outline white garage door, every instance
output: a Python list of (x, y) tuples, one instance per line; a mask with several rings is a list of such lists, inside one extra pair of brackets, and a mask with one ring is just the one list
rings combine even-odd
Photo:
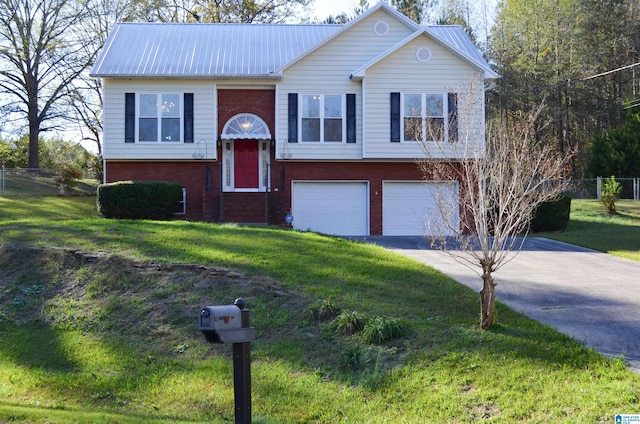
[(292, 189), (292, 204), (293, 228), (301, 230), (309, 230), (327, 234), (346, 236), (368, 235), (369, 231), (368, 218), (368, 184), (364, 182), (293, 182)]
[[(431, 182), (414, 181), (410, 182), (383, 182), (383, 235), (454, 235), (450, 227), (459, 228), (458, 187), (457, 182)], [(445, 212), (445, 217), (441, 211)]]

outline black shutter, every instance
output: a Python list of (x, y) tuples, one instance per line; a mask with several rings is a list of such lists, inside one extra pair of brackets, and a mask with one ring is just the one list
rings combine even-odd
[(135, 143), (135, 93), (125, 93), (125, 143)]
[(293, 143), (298, 142), (298, 93), (289, 93), (288, 96), (288, 141)]
[(346, 143), (356, 143), (356, 94), (346, 94), (346, 130), (347, 136)]
[(194, 143), (194, 104), (193, 106), (194, 94), (192, 93), (184, 93), (184, 143)]
[(458, 116), (457, 93), (448, 93), (448, 138), (449, 142), (454, 143), (458, 141)]
[(390, 95), (390, 142), (400, 142), (401, 140), (400, 130), (401, 126), (400, 101), (400, 92), (391, 92)]

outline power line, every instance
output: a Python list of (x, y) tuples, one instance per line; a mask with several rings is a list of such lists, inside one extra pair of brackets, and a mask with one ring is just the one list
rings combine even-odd
[(576, 83), (584, 82), (601, 77), (632, 68), (640, 65), (640, 61), (635, 63), (618, 68), (583, 78), (574, 80), (569, 80), (558, 83), (526, 89), (519, 90), (527, 92), (533, 91), (540, 91), (548, 89), (561, 87), (570, 85)]
[(640, 62), (639, 62), (619, 68), (605, 72), (588, 77), (578, 80), (577, 79), (578, 82), (585, 81), (607, 75), (634, 67), (640, 65)]

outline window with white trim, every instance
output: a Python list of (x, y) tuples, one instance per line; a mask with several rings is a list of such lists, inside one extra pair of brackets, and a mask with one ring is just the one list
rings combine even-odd
[(445, 94), (429, 94), (422, 93), (418, 94), (403, 94), (402, 103), (402, 128), (403, 141), (444, 141), (446, 132), (445, 123), (445, 113), (447, 100)]
[(345, 95), (325, 95), (315, 94), (313, 95), (300, 95), (300, 116), (301, 142), (343, 142), (345, 131)]
[(141, 93), (139, 96), (137, 114), (137, 140), (141, 142), (181, 142), (183, 137), (182, 133), (183, 127), (182, 95), (170, 93)]

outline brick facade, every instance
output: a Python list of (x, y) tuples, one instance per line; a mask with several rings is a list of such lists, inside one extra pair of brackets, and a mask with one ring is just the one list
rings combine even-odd
[(276, 172), (284, 174), (284, 178), (280, 175), (272, 175), (272, 181), (285, 181), (279, 185), (272, 183), (272, 188), (277, 188), (286, 194), (286, 201), (275, 215), (280, 215), (280, 219), (284, 222), (284, 217), (291, 207), (291, 192), (292, 181), (301, 181), (305, 180), (314, 181), (346, 181), (350, 180), (359, 181), (369, 181), (369, 195), (370, 231), (370, 235), (382, 235), (382, 187), (383, 181), (397, 180), (402, 181), (423, 180), (423, 173), (414, 162), (290, 162), (284, 163), (280, 162)]
[(268, 125), (271, 135), (275, 134), (275, 90), (243, 90), (221, 89), (218, 92), (218, 132), (221, 133), (224, 126), (233, 116), (243, 113), (250, 113), (258, 116)]
[[(214, 162), (107, 162), (106, 174), (109, 182), (128, 180), (149, 180), (177, 182), (187, 189), (187, 219), (201, 220), (217, 222), (262, 223), (268, 222), (273, 225), (285, 225), (285, 216), (291, 209), (291, 193), (292, 181), (310, 181), (353, 180), (369, 182), (370, 235), (382, 235), (382, 182), (392, 180), (423, 180), (422, 172), (414, 162), (385, 163), (381, 162), (277, 162), (272, 155), (271, 178), (271, 191), (267, 193), (221, 193), (221, 164)], [(211, 191), (206, 191), (207, 173), (209, 175)]]

